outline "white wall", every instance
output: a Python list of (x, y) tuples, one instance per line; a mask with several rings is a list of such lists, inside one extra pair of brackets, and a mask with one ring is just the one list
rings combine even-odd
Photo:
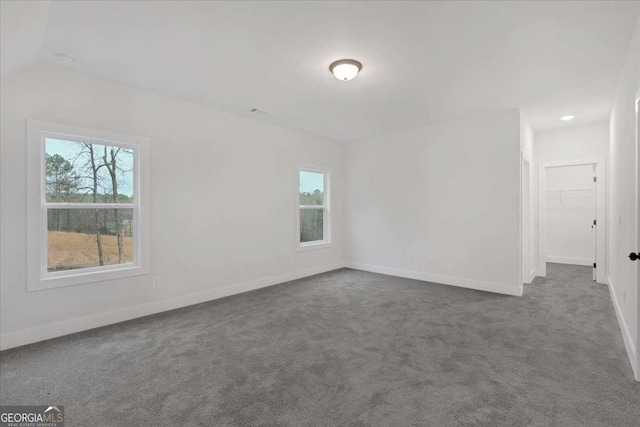
[(595, 189), (593, 165), (578, 165), (571, 166), (548, 168), (546, 174), (546, 261), (551, 262), (589, 266), (595, 262), (595, 234), (592, 225), (595, 215)]
[(636, 162), (637, 156), (635, 139), (636, 125), (635, 100), (640, 91), (640, 19), (639, 19), (614, 104), (610, 119), (610, 142), (609, 159), (610, 163), (608, 216), (609, 262), (609, 278), (620, 323), (636, 378), (640, 381), (640, 353), (638, 349), (640, 330), (638, 310), (640, 303), (638, 288), (637, 265), (627, 257), (630, 252), (640, 250), (637, 246), (639, 232), (636, 228), (639, 214), (636, 209)]
[(523, 291), (520, 270), (520, 119), (518, 111), (505, 111), (474, 120), (417, 129), (349, 144), (346, 163), (347, 179), (346, 199), (347, 203), (348, 265), (376, 271), (444, 283), (518, 295)]
[[(344, 146), (329, 140), (304, 134), (60, 69), (38, 64), (3, 76), (1, 88), (1, 223), (0, 324), (2, 347), (7, 347), (193, 303), (341, 266), (343, 258), (343, 168)], [(151, 196), (152, 274), (148, 276), (33, 292), (25, 292), (25, 121), (28, 117), (102, 130), (151, 137)], [(295, 250), (297, 202), (296, 187), (299, 163), (325, 165), (333, 170), (333, 247), (326, 249), (299, 252)], [(151, 286), (152, 276), (160, 276), (162, 286), (156, 289)]]
[(588, 159), (608, 156), (609, 138), (609, 125), (607, 121), (603, 121), (591, 124), (576, 126), (567, 125), (561, 128), (551, 130), (537, 131), (535, 134), (535, 147), (536, 157), (539, 163), (553, 161), (565, 160)]

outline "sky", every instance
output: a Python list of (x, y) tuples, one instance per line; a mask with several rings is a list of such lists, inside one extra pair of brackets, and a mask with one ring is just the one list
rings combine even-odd
[(324, 193), (324, 181), (322, 173), (309, 172), (305, 171), (300, 171), (300, 193), (313, 193), (317, 189)]
[[(68, 141), (49, 138), (45, 138), (46, 154), (52, 156), (56, 154), (60, 155), (73, 164), (74, 160), (80, 152), (82, 147), (80, 143), (73, 141)], [(118, 193), (133, 197), (133, 161), (134, 159), (132, 154), (122, 154), (117, 157), (118, 161), (118, 165), (128, 172), (118, 174)], [(106, 184), (111, 182), (106, 168), (102, 168), (101, 175), (105, 180)], [(102, 155), (105, 145), (93, 144), (95, 150), (98, 155)], [(109, 185), (106, 189), (99, 190), (100, 193), (111, 193), (111, 186)], [(91, 185), (89, 180), (85, 180), (78, 185), (82, 187)], [(83, 160), (81, 159), (76, 161), (76, 171), (82, 166)]]

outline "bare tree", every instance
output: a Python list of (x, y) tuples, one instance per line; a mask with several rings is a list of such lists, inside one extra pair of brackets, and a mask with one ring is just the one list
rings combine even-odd
[[(111, 179), (111, 190), (113, 202), (118, 203), (118, 181), (117, 172), (124, 172), (124, 170), (118, 166), (117, 160), (120, 152), (129, 152), (123, 148), (107, 147), (105, 145), (104, 150), (103, 160)], [(123, 230), (119, 209), (114, 209), (114, 214), (116, 233), (118, 252), (118, 263), (124, 263), (125, 261)]]
[[(65, 201), (69, 196), (77, 187), (77, 178), (74, 174), (73, 165), (67, 160), (58, 154), (52, 155), (47, 154), (45, 159), (47, 200), (58, 201)], [(61, 231), (61, 210), (53, 210), (54, 215), (55, 231)], [(67, 212), (67, 224), (69, 218)]]
[[(85, 163), (81, 166), (83, 171), (88, 174), (87, 178), (89, 178), (90, 186), (81, 188), (86, 190), (92, 194), (93, 202), (98, 203), (98, 188), (100, 184), (99, 169), (105, 165), (97, 162), (96, 155), (93, 144), (89, 143), (82, 143), (82, 149), (76, 158), (77, 159), (84, 157)], [(101, 234), (100, 229), (100, 222), (99, 209), (95, 209), (94, 216), (94, 228), (98, 253), (99, 266), (104, 266), (104, 254)]]

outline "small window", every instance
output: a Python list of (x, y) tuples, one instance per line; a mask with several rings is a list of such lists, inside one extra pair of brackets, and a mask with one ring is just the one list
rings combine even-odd
[(29, 290), (35, 290), (145, 274), (148, 270), (147, 248), (148, 222), (142, 215), (142, 205), (147, 196), (147, 154), (146, 139), (113, 134), (30, 120), (28, 127), (29, 166), (28, 170), (30, 223), (28, 228), (29, 260)]
[(299, 172), (299, 214), (298, 218), (299, 240), (299, 244), (300, 248), (315, 248), (327, 246), (330, 242), (329, 178), (329, 173), (325, 171), (309, 169), (301, 169)]

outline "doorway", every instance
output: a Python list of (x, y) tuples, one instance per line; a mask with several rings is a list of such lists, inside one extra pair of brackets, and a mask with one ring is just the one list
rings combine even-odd
[(539, 219), (540, 217), (539, 276), (546, 276), (546, 262), (589, 266), (593, 268), (593, 279), (600, 283), (606, 283), (605, 260), (605, 208), (604, 161), (600, 159), (588, 159), (584, 160), (549, 162), (540, 165)]

